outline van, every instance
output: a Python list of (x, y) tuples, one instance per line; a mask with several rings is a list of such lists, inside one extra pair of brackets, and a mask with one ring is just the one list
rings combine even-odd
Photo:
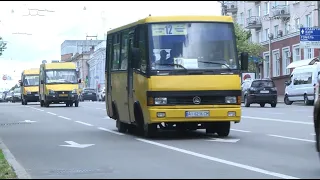
[(34, 68), (32, 69), (27, 69), (22, 72), (21, 77), (20, 85), (21, 89), (21, 104), (23, 105), (27, 105), (29, 101), (30, 102), (39, 102), (39, 68)]
[[(311, 105), (317, 100), (316, 96), (316, 92), (318, 81), (318, 76), (320, 72), (320, 63), (319, 63), (317, 58), (313, 59), (307, 60), (300, 60), (303, 61), (308, 61), (310, 62), (305, 65), (303, 65), (295, 67), (290, 76), (290, 80), (285, 82), (286, 87), (285, 90), (284, 102), (286, 105), (290, 105), (294, 102), (299, 101), (303, 101), (305, 105)], [(304, 62), (298, 62), (302, 64)], [(295, 62), (291, 63), (292, 64)]]
[(76, 64), (69, 62), (53, 62), (55, 63), (41, 64), (40, 67), (40, 83), (39, 88), (40, 96), (40, 104), (42, 108), (43, 106), (47, 107), (51, 104), (56, 104), (65, 103), (68, 108), (74, 105), (78, 108), (79, 102), (79, 83), (81, 83), (81, 79), (78, 80), (76, 69)]

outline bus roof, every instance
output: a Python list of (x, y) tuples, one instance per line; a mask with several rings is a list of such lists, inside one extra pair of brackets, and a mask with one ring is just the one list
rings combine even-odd
[(23, 71), (24, 76), (25, 75), (29, 75), (34, 74), (32, 75), (37, 74), (39, 74), (39, 68), (33, 68), (31, 69), (27, 69)]
[(76, 65), (72, 62), (60, 62), (58, 63), (51, 63), (43, 64), (40, 66), (44, 66), (45, 69), (76, 69)]
[(171, 22), (220, 22), (233, 23), (233, 20), (231, 16), (149, 16), (149, 17), (136, 21), (136, 22), (125, 25), (109, 31), (108, 32), (107, 34), (110, 34), (135, 26), (139, 24), (152, 23)]

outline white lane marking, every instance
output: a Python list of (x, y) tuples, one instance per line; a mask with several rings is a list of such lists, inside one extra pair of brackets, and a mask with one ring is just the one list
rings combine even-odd
[(248, 116), (242, 116), (242, 118), (251, 119), (260, 120), (269, 121), (282, 122), (289, 123), (302, 124), (309, 125), (313, 125), (313, 123), (309, 122), (296, 121), (286, 120), (279, 119), (267, 118), (256, 117)]
[(277, 135), (268, 134), (268, 136), (281, 138), (286, 139), (296, 140), (300, 141), (309, 142), (316, 142), (313, 140), (304, 139), (289, 137)]
[(308, 116), (309, 118), (313, 118), (313, 116)]
[(44, 110), (32, 107), (29, 107), (35, 110), (41, 111), (45, 111)]
[(53, 115), (57, 115), (57, 114), (50, 112), (46, 112), (49, 114)]
[(138, 138), (136, 138), (136, 140), (150, 144), (157, 146), (175, 151), (193, 156), (205, 159), (212, 161), (217, 162), (228, 165), (233, 166), (251, 171), (272, 176), (279, 178), (288, 179), (301, 179), (296, 177), (295, 177), (270, 171), (269, 171), (251, 166), (238, 163), (229, 161), (206, 155), (190, 151), (163, 144), (147, 140)]
[(312, 133), (309, 135), (314, 136), (317, 134)]
[(75, 122), (85, 125), (89, 126), (93, 126), (94, 125), (90, 124), (80, 121), (75, 121)]
[(57, 116), (60, 118), (68, 120), (72, 120), (70, 118), (62, 116)]
[(241, 130), (235, 129), (231, 129), (229, 130), (240, 132), (250, 133), (252, 131)]
[(125, 134), (118, 132), (116, 132), (112, 130), (100, 127), (97, 128), (100, 130), (101, 130), (105, 131), (119, 135), (125, 135)]

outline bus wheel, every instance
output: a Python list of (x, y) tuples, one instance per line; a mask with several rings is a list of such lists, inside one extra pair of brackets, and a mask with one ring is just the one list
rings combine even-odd
[(157, 124), (145, 124), (143, 129), (144, 135), (146, 138), (154, 138), (157, 132)]
[(227, 137), (229, 135), (230, 131), (230, 122), (218, 122), (216, 125), (216, 131), (218, 135), (219, 136), (223, 137)]
[(124, 133), (126, 133), (127, 129), (127, 125), (119, 120), (116, 120), (116, 126), (119, 132)]

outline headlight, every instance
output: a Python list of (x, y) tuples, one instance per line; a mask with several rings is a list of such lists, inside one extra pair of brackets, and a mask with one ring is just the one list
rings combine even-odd
[(74, 94), (76, 94), (77, 93), (77, 89), (75, 89), (71, 92)]
[(154, 98), (154, 104), (157, 105), (167, 104), (167, 98), (159, 97), (161, 98)]
[(27, 94), (31, 94), (31, 92), (30, 91), (26, 91)]
[(236, 104), (237, 102), (237, 98), (234, 96), (229, 96), (225, 97), (225, 102), (229, 104)]
[(248, 90), (252, 91), (256, 91), (257, 89), (253, 87), (249, 87), (251, 88)]
[(50, 90), (49, 89), (49, 94), (54, 94), (55, 92), (56, 91)]

